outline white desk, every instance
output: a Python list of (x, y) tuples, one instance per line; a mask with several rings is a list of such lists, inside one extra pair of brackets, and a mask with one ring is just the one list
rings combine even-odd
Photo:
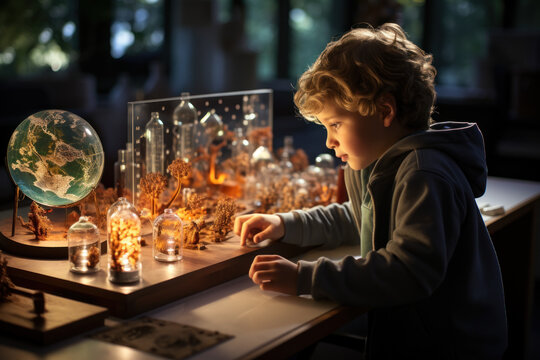
[[(336, 329), (356, 312), (329, 301), (320, 301), (316, 302), (309, 298), (288, 296), (272, 292), (262, 292), (246, 275), (192, 296), (187, 297), (142, 315), (181, 323), (234, 335), (234, 338), (189, 358), (193, 359), (228, 359), (251, 358), (263, 356), (270, 351), (273, 357), (281, 353), (292, 354)], [(76, 359), (81, 360), (110, 359), (157, 359), (158, 357), (126, 347), (111, 344), (87, 338), (83, 335), (52, 346), (44, 347), (33, 346), (0, 337), (0, 354), (10, 355), (5, 359), (42, 359), (47, 360)], [(359, 247), (344, 247), (324, 253), (329, 257), (338, 259), (348, 253), (359, 254)], [(323, 252), (315, 250), (306, 254), (303, 258), (318, 258)], [(112, 325), (123, 320), (111, 318), (107, 320), (106, 325)], [(320, 332), (320, 327), (324, 327), (324, 332)], [(296, 342), (291, 346), (290, 341)]]
[(488, 203), (492, 205), (504, 205), (506, 211), (504, 215), (484, 218), (497, 252), (502, 272), (505, 294), (509, 335), (509, 345), (505, 355), (505, 359), (522, 359), (526, 358), (530, 341), (532, 306), (534, 287), (534, 271), (535, 245), (538, 241), (537, 227), (540, 221), (539, 207), (540, 199), (540, 183), (534, 182), (489, 177), (486, 194), (478, 199), (478, 203)]
[[(340, 306), (331, 302), (316, 302), (308, 298), (294, 297), (259, 290), (245, 275), (236, 279), (143, 314), (150, 317), (183, 323), (211, 330), (216, 330), (236, 336), (189, 359), (223, 359), (286, 358), (337, 329), (363, 311)], [(484, 218), (499, 253), (507, 295), (507, 303), (511, 299), (509, 309), (510, 341), (510, 354), (519, 354), (527, 344), (530, 322), (530, 297), (532, 293), (532, 252), (528, 258), (528, 247), (533, 245), (534, 210), (540, 199), (540, 184), (514, 180), (489, 178), (487, 193), (477, 201), (504, 205), (507, 211), (505, 215)], [(83, 335), (46, 347), (37, 347), (13, 340), (0, 337), (0, 354), (6, 359), (82, 360), (109, 359), (162, 359), (155, 356), (135, 350), (90, 339)], [(358, 247), (343, 247), (323, 254), (333, 258), (339, 258), (346, 254), (358, 255)], [(301, 257), (307, 259), (315, 259), (324, 253), (313, 249)], [(516, 278), (520, 280), (515, 288), (507, 286), (506, 282)], [(121, 320), (109, 319), (106, 324), (110, 325)], [(522, 264), (515, 268), (517, 260)], [(507, 237), (510, 230), (512, 237)]]

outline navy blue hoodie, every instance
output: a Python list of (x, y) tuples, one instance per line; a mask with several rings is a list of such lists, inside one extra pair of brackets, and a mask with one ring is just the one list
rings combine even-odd
[[(397, 142), (377, 160), (367, 187), (373, 199), (373, 250), (364, 258), (356, 259), (350, 256), (338, 261), (321, 258), (314, 262), (299, 261), (298, 294), (310, 294), (316, 299), (326, 298), (354, 306), (369, 307), (368, 358), (463, 359), (500, 359), (507, 345), (507, 330), (502, 279), (496, 253), (475, 200), (485, 192), (487, 176), (483, 138), (475, 123), (436, 123), (428, 130), (408, 136)], [(286, 234), (282, 241), (300, 245), (331, 245), (359, 243), (362, 196), (360, 172), (346, 167), (345, 179), (350, 201), (342, 205), (337, 204), (284, 214), (280, 214), (285, 224)]]

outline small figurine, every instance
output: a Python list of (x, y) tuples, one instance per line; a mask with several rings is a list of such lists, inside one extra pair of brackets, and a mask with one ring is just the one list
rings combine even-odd
[(28, 222), (26, 222), (19, 216), (18, 218), (21, 225), (25, 228), (31, 231), (35, 236), (35, 240), (45, 240), (48, 234), (48, 230), (52, 227), (51, 221), (47, 218), (46, 213), (53, 211), (51, 210), (46, 210), (40, 207), (36, 202), (32, 202), (30, 206), (30, 211), (28, 214)]

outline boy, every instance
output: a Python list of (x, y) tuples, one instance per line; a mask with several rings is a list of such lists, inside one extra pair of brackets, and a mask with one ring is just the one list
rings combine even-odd
[(294, 295), (311, 294), (314, 299), (328, 298), (345, 304), (370, 308), (368, 316), (367, 358), (490, 359), (501, 358), (507, 343), (506, 318), (501, 274), (494, 248), (475, 201), (485, 190), (487, 173), (482, 135), (474, 123), (441, 123), (429, 125), (435, 99), (434, 82), (436, 71), (431, 64), (432, 58), (407, 39), (402, 29), (397, 24), (386, 24), (378, 28), (354, 29), (326, 47), (314, 64), (299, 79), (295, 102), (302, 116), (324, 126), (327, 132), (326, 146), (346, 163), (345, 179), (350, 202), (274, 215), (247, 215), (236, 218), (234, 231), (240, 236), (242, 246), (251, 236), (254, 242), (271, 239), (304, 246), (360, 243), (362, 256), (358, 259), (350, 256), (336, 262), (322, 257), (314, 262), (300, 261), (296, 264), (275, 255), (256, 256), (249, 272), (251, 279), (263, 289)]

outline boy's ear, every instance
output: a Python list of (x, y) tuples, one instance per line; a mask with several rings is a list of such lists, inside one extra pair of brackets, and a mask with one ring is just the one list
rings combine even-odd
[(395, 99), (393, 95), (388, 93), (380, 95), (377, 101), (377, 105), (379, 110), (382, 117), (384, 127), (389, 127), (392, 123), (396, 116), (396, 103)]

